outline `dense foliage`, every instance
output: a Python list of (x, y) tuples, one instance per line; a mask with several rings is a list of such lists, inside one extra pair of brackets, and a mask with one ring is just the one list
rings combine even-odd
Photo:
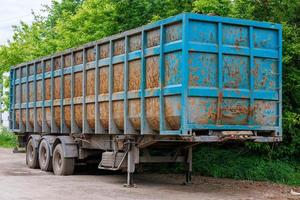
[(270, 157), (277, 158), (283, 158), (289, 160), (299, 157), (300, 153), (300, 42), (300, 29), (299, 25), (300, 19), (300, 0), (84, 0), (63, 0), (59, 2), (54, 1), (51, 7), (45, 7), (44, 12), (48, 13), (47, 18), (35, 14), (35, 20), (32, 25), (21, 23), (14, 27), (14, 35), (12, 40), (6, 45), (0, 47), (0, 73), (7, 72), (10, 66), (68, 48), (80, 45), (84, 43), (99, 39), (103, 37), (136, 27), (170, 16), (183, 12), (192, 12), (241, 18), (280, 23), (283, 25), (283, 98), (284, 120), (283, 124), (284, 130), (284, 141), (279, 145), (274, 148), (268, 145), (258, 145), (248, 144), (246, 148)]

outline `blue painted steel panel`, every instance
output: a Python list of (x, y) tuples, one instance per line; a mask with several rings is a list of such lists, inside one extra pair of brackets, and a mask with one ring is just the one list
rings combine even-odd
[[(282, 29), (280, 24), (269, 23), (188, 13), (183, 13), (136, 29), (119, 34), (73, 49), (35, 61), (18, 65), (11, 73), (16, 74), (11, 83), (11, 112), (12, 127), (21, 119), (20, 111), (24, 108), (22, 102), (18, 101), (19, 96), (18, 92), (24, 83), (42, 80), (48, 78), (60, 80), (62, 85), (61, 89), (69, 87), (62, 81), (64, 77), (74, 73), (79, 74), (83, 72), (86, 77), (82, 80), (82, 91), (71, 99), (65, 99), (63, 90), (60, 99), (54, 99), (55, 89), (53, 80), (51, 87), (52, 98), (44, 103), (44, 106), (51, 106), (52, 120), (52, 126), (56, 123), (54, 116), (54, 107), (61, 107), (61, 118), (67, 117), (73, 113), (71, 122), (73, 128), (80, 124), (77, 119), (85, 120), (93, 118), (92, 122), (85, 123), (82, 132), (89, 131), (118, 134), (186, 134), (203, 130), (238, 130), (273, 131), (277, 136), (281, 136), (282, 127), (282, 52)], [(39, 75), (29, 73), (28, 78), (23, 76), (23, 70), (24, 66), (43, 61), (54, 60), (58, 57), (62, 58), (61, 63), (65, 62), (66, 66), (56, 62), (51, 65), (52, 70)], [(26, 104), (30, 109), (34, 105), (38, 108), (43, 104), (40, 100)], [(89, 79), (90, 70), (95, 70), (97, 78)], [(95, 104), (96, 114), (91, 113), (88, 107)], [(93, 87), (94, 95), (86, 91)], [(84, 113), (73, 112), (77, 108)], [(71, 104), (71, 111), (65, 108)], [(71, 57), (71, 61), (62, 60), (67, 58)], [(70, 84), (76, 87), (77, 82)], [(95, 82), (100, 85), (95, 86)]]

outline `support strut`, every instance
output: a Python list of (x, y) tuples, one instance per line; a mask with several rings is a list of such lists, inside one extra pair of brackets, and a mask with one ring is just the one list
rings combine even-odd
[(192, 184), (192, 150), (193, 152), (192, 147), (189, 147), (187, 151), (186, 166), (186, 179), (184, 184), (187, 185)]
[(135, 171), (135, 148), (133, 143), (130, 142), (132, 141), (128, 141), (128, 147), (129, 149), (128, 154), (127, 171), (127, 183), (123, 185), (125, 186), (123, 187), (135, 187), (135, 185), (133, 181), (133, 174)]

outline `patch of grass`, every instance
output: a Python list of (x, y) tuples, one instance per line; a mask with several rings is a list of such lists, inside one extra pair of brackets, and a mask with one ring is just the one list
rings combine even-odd
[(0, 147), (9, 148), (15, 147), (17, 142), (16, 137), (14, 134), (7, 129), (3, 127), (0, 127)]
[(198, 147), (196, 150), (195, 148), (193, 162), (194, 171), (202, 175), (215, 177), (226, 178), (261, 181), (269, 181), (277, 183), (281, 183), (291, 185), (300, 185), (300, 163), (295, 161), (277, 160), (279, 159), (273, 160), (264, 155), (259, 155), (249, 152), (245, 152), (243, 148), (239, 148), (235, 147), (231, 148), (226, 148), (218, 146), (206, 145)]

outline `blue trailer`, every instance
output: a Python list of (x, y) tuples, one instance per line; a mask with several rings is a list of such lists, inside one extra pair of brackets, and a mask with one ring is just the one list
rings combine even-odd
[[(128, 185), (132, 184), (132, 175), (136, 164), (148, 162), (182, 162), (187, 164), (187, 183), (191, 179), (192, 147), (203, 142), (221, 142), (231, 140), (261, 142), (277, 142), (282, 140), (282, 29), (280, 24), (253, 21), (188, 13), (184, 13), (166, 19), (96, 41), (85, 45), (19, 65), (11, 68), (10, 99), (10, 127), (17, 135), (27, 150), (26, 160), (29, 167), (48, 171), (53, 170), (56, 175), (67, 175), (73, 173), (75, 163), (94, 156), (99, 156), (100, 160), (99, 168), (113, 170), (128, 168)], [(162, 152), (160, 156), (152, 154), (153, 150)]]

